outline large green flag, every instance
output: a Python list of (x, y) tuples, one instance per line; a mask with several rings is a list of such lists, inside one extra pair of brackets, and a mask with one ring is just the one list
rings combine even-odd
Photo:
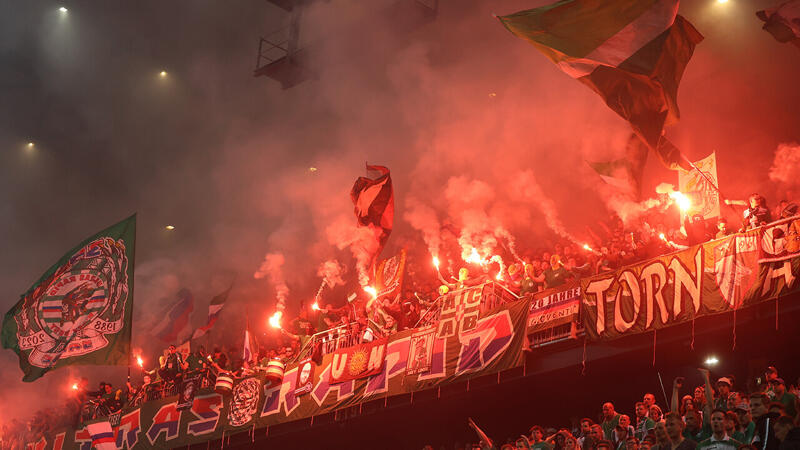
[(64, 255), (37, 280), (14, 307), (5, 314), (2, 331), (3, 348), (13, 349), (18, 355), (21, 368), (25, 374), (23, 381), (34, 381), (50, 370), (69, 365), (129, 365), (134, 274), (135, 237), (136, 219), (134, 215), (89, 237)]
[(679, 82), (696, 45), (704, 38), (690, 23), (677, 14), (679, 0), (561, 0), (553, 4), (500, 17), (501, 23), (515, 35), (529, 42), (566, 73), (598, 93), (609, 107), (629, 122), (635, 132), (654, 150), (658, 152), (664, 125), (676, 122), (679, 116), (677, 93)]

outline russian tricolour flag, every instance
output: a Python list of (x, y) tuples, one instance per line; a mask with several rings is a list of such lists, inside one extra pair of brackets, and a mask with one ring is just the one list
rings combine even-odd
[(116, 444), (112, 427), (108, 421), (87, 424), (87, 430), (91, 436), (92, 440), (92, 446), (98, 450), (116, 450)]
[(171, 306), (162, 319), (154, 328), (153, 333), (157, 337), (164, 342), (170, 343), (175, 342), (179, 334), (186, 326), (189, 322), (190, 315), (193, 310), (194, 304), (194, 297), (188, 289), (182, 289), (178, 294), (179, 300)]

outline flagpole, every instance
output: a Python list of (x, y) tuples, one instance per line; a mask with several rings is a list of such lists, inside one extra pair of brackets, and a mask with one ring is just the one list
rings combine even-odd
[[(726, 198), (715, 183), (690, 160), (684, 155), (680, 153), (681, 157), (711, 185), (718, 194), (721, 200), (727, 199)], [(722, 201), (725, 205), (729, 207), (732, 211), (736, 212), (732, 205), (729, 204), (724, 201)]]

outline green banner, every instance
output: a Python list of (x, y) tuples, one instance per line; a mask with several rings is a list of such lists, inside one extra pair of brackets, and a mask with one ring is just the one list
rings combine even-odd
[[(332, 370), (350, 370), (351, 366), (334, 367), (338, 353), (326, 354), (319, 365), (307, 360), (289, 365), (278, 384), (267, 381), (263, 373), (236, 380), (231, 393), (222, 395), (209, 389), (200, 390), (194, 397), (189, 409), (180, 410), (178, 396), (152, 401), (135, 408), (126, 408), (111, 420), (117, 449), (173, 448), (220, 438), (223, 434), (264, 427), (319, 415), (367, 401), (428, 389), (521, 366), (524, 357), (522, 349), (529, 301), (522, 300), (501, 306), (484, 314), (473, 323), (470, 319), (458, 321), (454, 335), (438, 338), (435, 328), (407, 330), (389, 337), (387, 343), (372, 346), (377, 349), (385, 345), (380, 373), (339, 383), (332, 383)], [(36, 450), (91, 449), (91, 437), (87, 429), (63, 430), (28, 442)], [(366, 352), (362, 359), (352, 358), (362, 367), (370, 367), (370, 352)]]
[(606, 340), (663, 328), (702, 316), (727, 312), (799, 291), (797, 278), (800, 273), (800, 255), (788, 256), (779, 261), (770, 261), (762, 257), (767, 248), (767, 235), (770, 236), (769, 249), (776, 248), (768, 228), (750, 231), (694, 246), (682, 251), (660, 257), (615, 271), (580, 280), (583, 294), (582, 314), (583, 325), (590, 340)]
[(64, 255), (42, 275), (5, 316), (2, 331), (2, 347), (12, 349), (18, 354), (20, 366), (24, 373), (23, 381), (34, 381), (50, 370), (69, 365), (129, 365), (134, 270), (135, 230), (136, 219), (134, 215), (86, 239)]

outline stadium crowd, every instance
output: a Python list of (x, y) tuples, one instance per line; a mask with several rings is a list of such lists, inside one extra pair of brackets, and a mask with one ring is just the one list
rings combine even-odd
[[(322, 307), (305, 305), (287, 327), (282, 327), (274, 345), (258, 349), (250, 361), (244, 360), (241, 348), (218, 346), (209, 352), (201, 345), (194, 352), (182, 351), (172, 344), (160, 356), (158, 366), (149, 370), (142, 368), (142, 383), (134, 386), (130, 380), (119, 386), (101, 381), (97, 390), (90, 390), (88, 378), (75, 383), (62, 408), (48, 408), (39, 411), (27, 421), (16, 419), (2, 425), (0, 450), (13, 450), (30, 438), (67, 426), (76, 426), (80, 421), (114, 413), (127, 405), (175, 394), (179, 380), (198, 375), (212, 385), (217, 374), (226, 373), (235, 377), (245, 375), (275, 359), (289, 362), (298, 358), (318, 354), (324, 344), (351, 345), (436, 320), (436, 300), (449, 291), (491, 282), (520, 297), (559, 287), (584, 277), (612, 270), (686, 247), (766, 224), (777, 218), (794, 217), (798, 211), (798, 204), (782, 201), (773, 213), (759, 194), (754, 194), (746, 201), (726, 202), (745, 207), (741, 227), (731, 227), (724, 218), (715, 223), (707, 223), (701, 216), (687, 217), (680, 228), (669, 228), (666, 208), (643, 217), (632, 227), (626, 227), (618, 216), (599, 224), (599, 230), (586, 229), (590, 241), (582, 245), (564, 238), (547, 243), (546, 247), (517, 254), (513, 247), (505, 249), (505, 258), (513, 263), (505, 265), (502, 258), (487, 259), (455, 270), (454, 257), (445, 265), (458, 275), (446, 279), (438, 269), (433, 276), (426, 250), (411, 248), (406, 265), (406, 276), (400, 296), (378, 300), (365, 293), (337, 308), (330, 303)], [(529, 435), (516, 441), (517, 448), (572, 450), (577, 446), (587, 449), (635, 450), (659, 445), (665, 450), (667, 444), (685, 450), (689, 444), (670, 443), (677, 424), (666, 425), (659, 407), (646, 399), (633, 416), (619, 415), (608, 403), (609, 416), (598, 424), (588, 419), (577, 432), (562, 429), (553, 434), (534, 426)], [(701, 443), (713, 435), (715, 411), (722, 410), (721, 423), (739, 429), (746, 415), (737, 418), (734, 410), (748, 403), (748, 397), (740, 393), (717, 393), (737, 398), (727, 400), (711, 396), (711, 389), (700, 386), (691, 398), (685, 397), (666, 414), (667, 424), (680, 418), (688, 442)], [(751, 429), (749, 435), (729, 434), (745, 445), (753, 444)], [(800, 227), (793, 223), (789, 228), (798, 242)], [(783, 405), (791, 417), (796, 416), (796, 405)], [(776, 409), (774, 398), (762, 403)], [(591, 430), (602, 427), (603, 436)], [(744, 428), (753, 426), (752, 422), (745, 422)], [(766, 390), (767, 396), (777, 391)]]
[[(713, 386), (709, 370), (699, 369), (704, 382), (680, 396), (685, 384), (683, 376), (674, 380), (670, 408), (665, 409), (658, 405), (653, 394), (647, 393), (624, 413), (617, 409), (612, 402), (603, 403), (597, 418), (584, 418), (573, 428), (547, 428), (537, 425), (531, 426), (528, 432), (501, 442), (490, 437), (470, 418), (467, 423), (476, 433), (476, 440), (463, 446), (457, 444), (454, 449), (481, 450), (535, 449), (540, 450), (743, 450), (800, 450), (800, 429), (798, 419), (800, 390), (797, 385), (788, 388), (775, 367), (770, 366), (762, 376), (748, 381), (746, 390), (738, 390), (733, 375), (719, 377)], [(428, 445), (422, 450), (433, 450), (433, 446)]]

